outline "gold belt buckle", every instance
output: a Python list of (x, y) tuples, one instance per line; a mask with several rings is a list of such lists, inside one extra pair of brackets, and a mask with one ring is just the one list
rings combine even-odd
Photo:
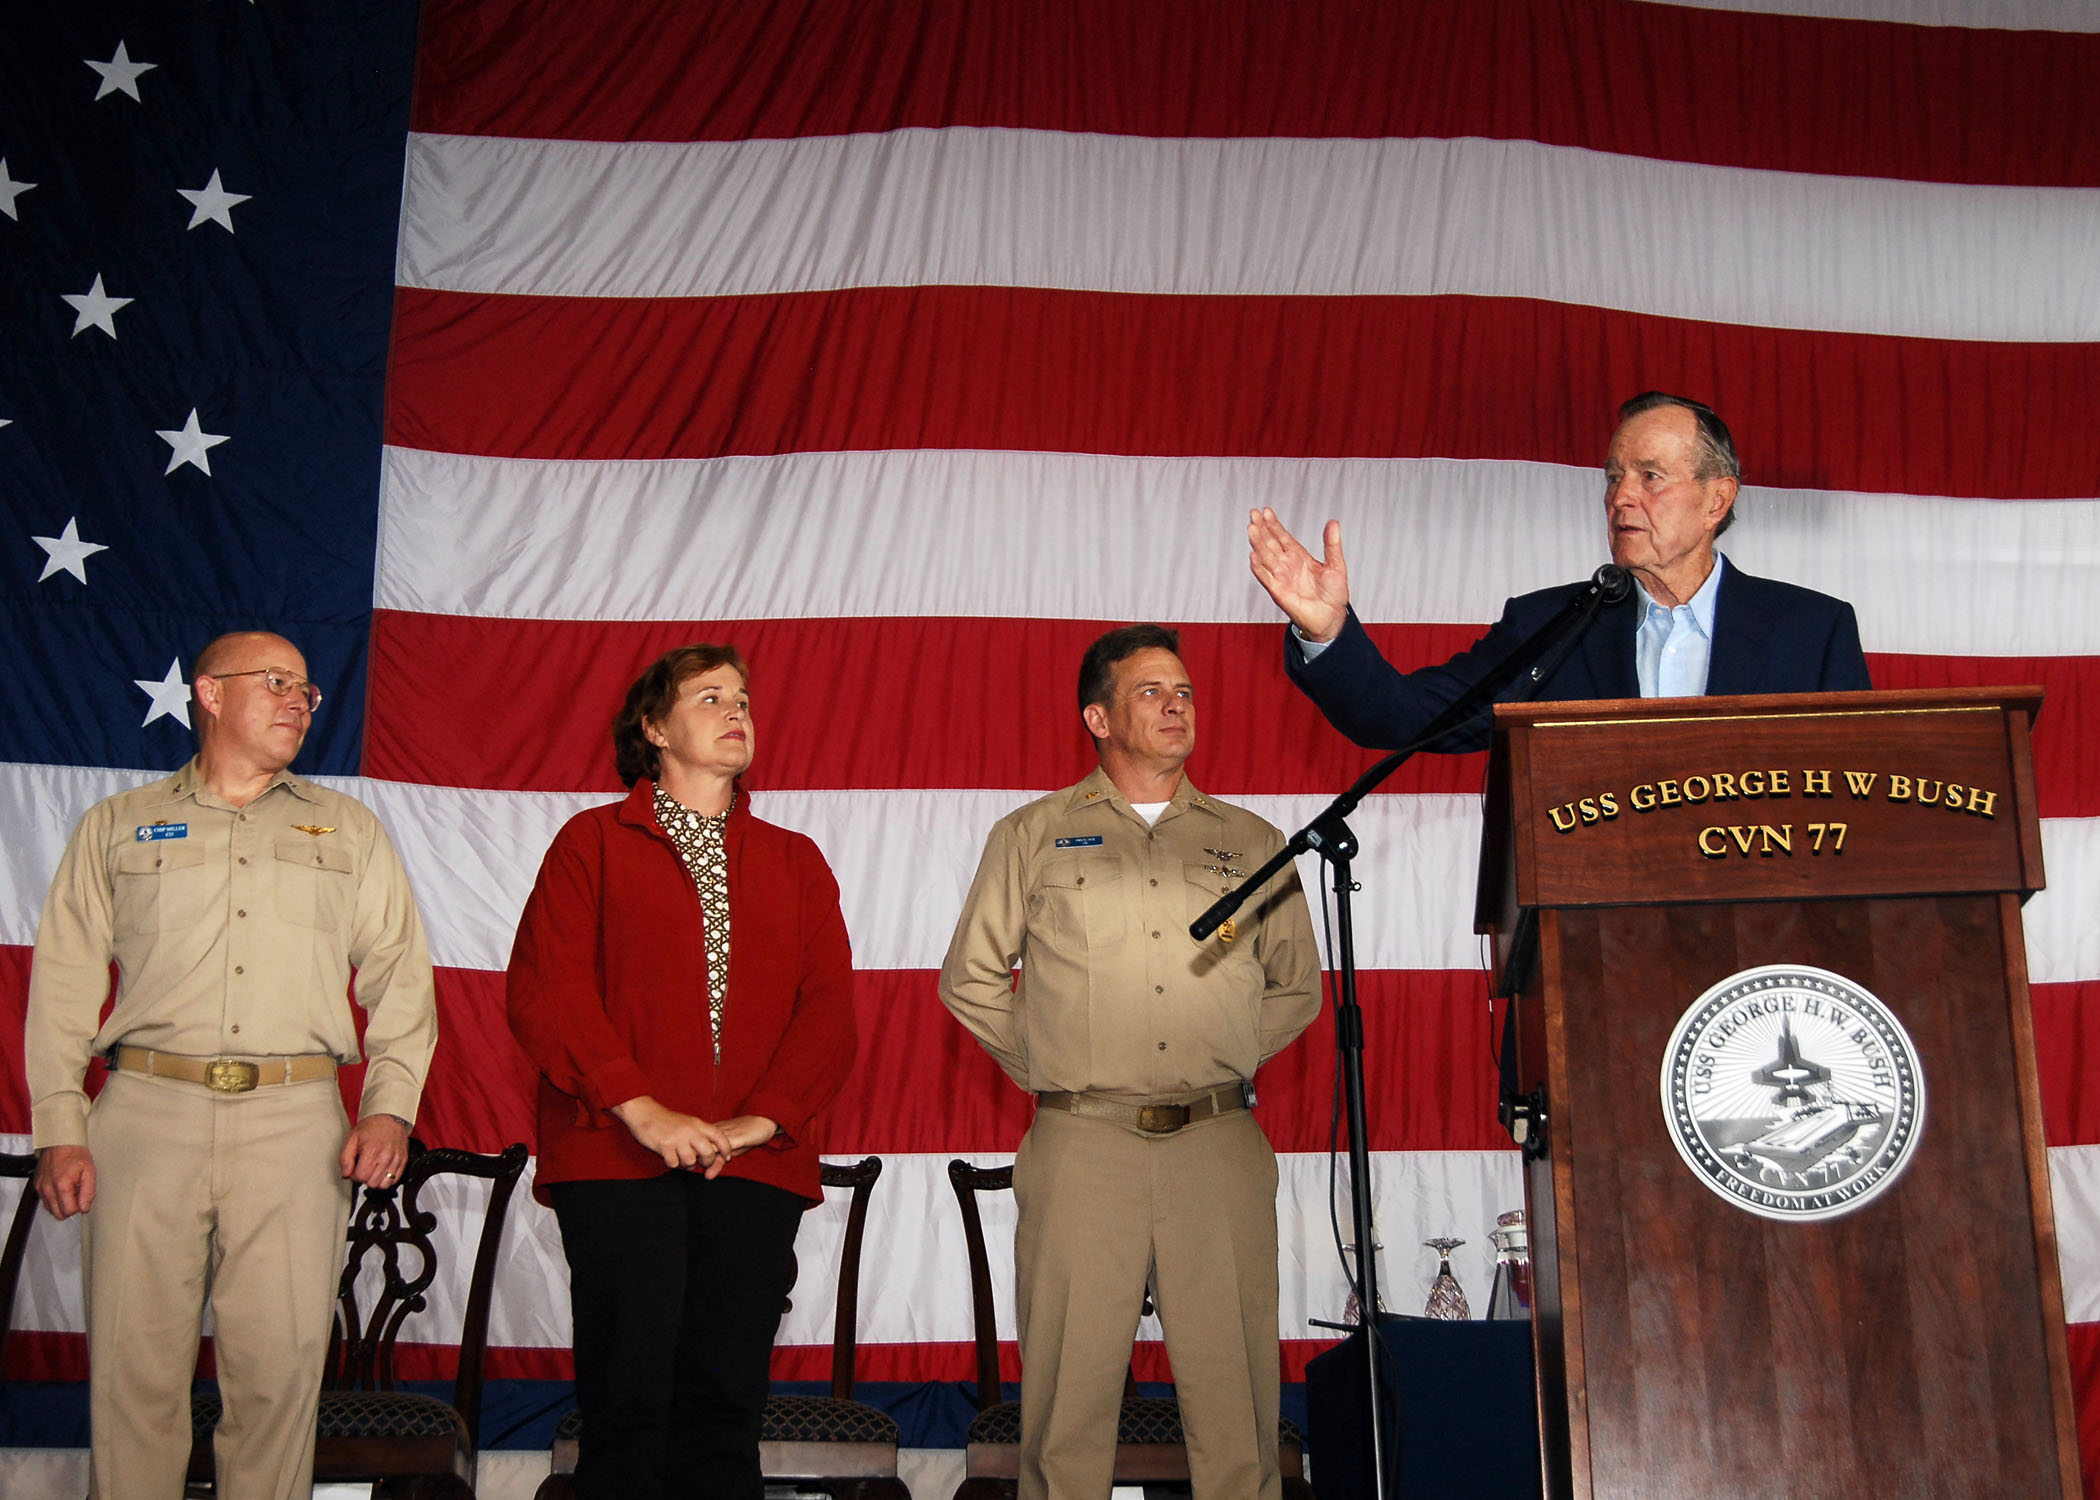
[(259, 1083), (259, 1069), (256, 1064), (235, 1059), (218, 1058), (206, 1063), (204, 1082), (213, 1092), (242, 1093), (254, 1090)]
[(1146, 1105), (1137, 1107), (1137, 1127), (1141, 1132), (1153, 1134), (1173, 1133), (1184, 1127), (1188, 1122), (1189, 1111), (1187, 1105)]

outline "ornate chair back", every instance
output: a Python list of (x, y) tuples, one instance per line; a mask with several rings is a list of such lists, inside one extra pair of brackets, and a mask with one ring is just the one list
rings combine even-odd
[[(413, 1479), (418, 1494), (469, 1496), (476, 1464), (489, 1314), (504, 1222), (529, 1153), (519, 1142), (496, 1155), (425, 1146), (412, 1138), (409, 1159), (398, 1184), (361, 1189), (354, 1203), (318, 1415), (315, 1474), (318, 1481)], [(414, 1315), (427, 1311), (442, 1259), (439, 1243), (443, 1188), (458, 1179), (487, 1181), (490, 1185), (477, 1236), (462, 1223), (456, 1242), (475, 1245), (460, 1333), (459, 1358), (450, 1401), (397, 1389), (395, 1348)], [(220, 1399), (211, 1393), (192, 1398), (191, 1493), (197, 1493), (213, 1479), (212, 1434), (220, 1415)]]
[[(395, 1391), (394, 1349), (409, 1318), (428, 1309), (430, 1290), (440, 1271), (438, 1205), (424, 1203), (425, 1191), (442, 1178), (481, 1179), (492, 1183), (481, 1225), (462, 1320), (459, 1361), (451, 1403), (465, 1421), (470, 1444), (477, 1445), (488, 1325), (494, 1278), (508, 1206), (527, 1159), (527, 1148), (520, 1142), (493, 1156), (451, 1148), (427, 1148), (412, 1140), (410, 1158), (399, 1183), (390, 1189), (364, 1188), (350, 1222), (324, 1391)], [(368, 1306), (360, 1305), (366, 1267), (378, 1270), (378, 1286)]]
[(32, 1183), (37, 1156), (31, 1154), (0, 1153), (0, 1178), (20, 1178), (23, 1182), (22, 1195), (11, 1218), (4, 1243), (0, 1248), (0, 1389), (5, 1385), (5, 1357), (12, 1321), (13, 1306), (30, 1232), (39, 1206)]

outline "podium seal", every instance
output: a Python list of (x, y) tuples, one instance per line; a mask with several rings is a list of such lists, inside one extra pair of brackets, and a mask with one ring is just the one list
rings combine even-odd
[(1673, 1031), (1661, 1070), (1661, 1103), (1671, 1142), (1700, 1182), (1741, 1209), (1770, 1219), (1804, 1221), (1834, 1218), (1859, 1208), (1888, 1189), (1907, 1165), (1923, 1128), (1926, 1098), (1915, 1046), (1897, 1018), (1880, 999), (1839, 974), (1808, 966), (1778, 964), (1744, 970), (1714, 985), (1683, 1013)]

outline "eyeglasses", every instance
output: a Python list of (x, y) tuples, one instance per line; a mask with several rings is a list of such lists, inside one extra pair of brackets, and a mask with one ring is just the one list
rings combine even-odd
[(239, 672), (200, 674), (220, 679), (248, 676), (260, 676), (264, 678), (264, 684), (272, 695), (282, 698), (296, 693), (304, 702), (309, 712), (317, 711), (324, 696), (311, 680), (296, 676), (282, 669), (268, 667)]

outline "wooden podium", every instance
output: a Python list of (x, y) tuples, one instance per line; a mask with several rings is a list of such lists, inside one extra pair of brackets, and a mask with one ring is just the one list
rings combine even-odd
[(1514, 996), (1517, 1087), (1538, 1106), (1527, 1155), (1542, 1463), (1548, 1497), (1725, 1497), (2078, 1496), (2076, 1433), (2019, 907), (2044, 882), (2028, 734), (2041, 691), (2010, 689), (1506, 705), (1497, 709), (1477, 910), (1479, 930), (1493, 935), (1497, 993)]

